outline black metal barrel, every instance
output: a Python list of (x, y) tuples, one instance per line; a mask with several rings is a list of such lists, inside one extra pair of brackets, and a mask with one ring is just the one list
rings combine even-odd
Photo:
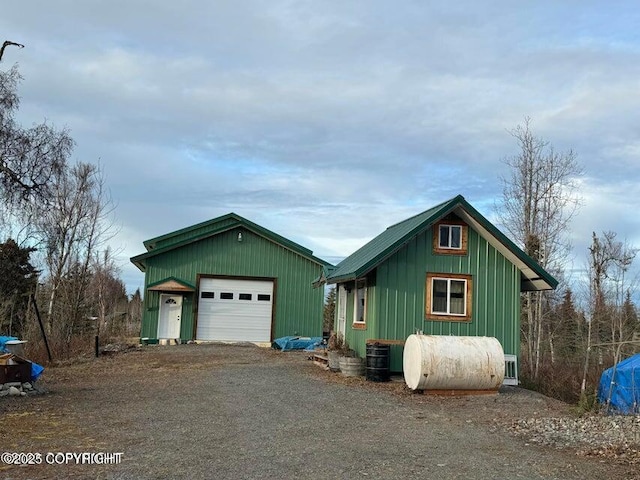
[(377, 343), (373, 343), (366, 346), (366, 379), (370, 381), (379, 382), (385, 382), (390, 380), (390, 346)]

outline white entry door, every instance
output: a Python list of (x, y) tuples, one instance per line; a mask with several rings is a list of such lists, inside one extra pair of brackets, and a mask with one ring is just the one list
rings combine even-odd
[(181, 315), (182, 309), (182, 296), (178, 295), (160, 294), (160, 302), (158, 326), (158, 338), (167, 339), (176, 339), (180, 338)]
[(344, 285), (339, 285), (338, 290), (338, 318), (337, 333), (341, 333), (344, 337), (346, 329), (346, 318), (347, 296), (347, 292)]

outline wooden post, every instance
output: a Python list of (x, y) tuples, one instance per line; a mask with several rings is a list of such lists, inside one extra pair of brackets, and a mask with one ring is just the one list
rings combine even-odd
[(47, 338), (43, 323), (40, 315), (38, 307), (36, 302), (35, 295), (31, 294), (31, 298), (39, 325), (41, 330), (42, 335), (46, 348), (49, 361), (50, 363), (52, 360), (52, 358)]

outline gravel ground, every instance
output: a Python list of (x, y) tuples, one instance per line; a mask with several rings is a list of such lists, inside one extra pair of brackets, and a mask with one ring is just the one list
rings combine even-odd
[[(505, 478), (566, 479), (639, 478), (627, 457), (599, 456), (574, 439), (558, 441), (574, 419), (567, 405), (518, 388), (506, 388), (497, 396), (436, 397), (409, 392), (401, 383), (376, 384), (323, 371), (299, 353), (283, 353), (251, 346), (186, 345), (149, 348), (47, 369), (41, 384), (49, 393), (37, 396), (0, 399), (0, 451), (45, 453), (50, 452), (123, 452), (120, 465), (54, 465), (0, 466), (0, 479), (55, 478), (139, 479), (178, 478), (200, 479), (291, 478), (400, 478), (404, 477), (486, 479)], [(610, 424), (587, 427), (587, 435), (609, 429)]]
[(530, 442), (561, 448), (575, 448), (578, 455), (605, 458), (610, 460), (615, 459), (631, 464), (640, 464), (640, 416), (608, 416), (594, 415), (581, 418), (558, 417), (554, 418), (532, 418), (522, 419), (512, 422), (511, 430), (516, 434), (525, 438)]

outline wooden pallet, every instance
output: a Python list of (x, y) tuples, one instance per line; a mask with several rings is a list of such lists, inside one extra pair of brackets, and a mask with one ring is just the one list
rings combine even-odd
[(463, 390), (441, 389), (439, 390), (423, 390), (422, 393), (426, 395), (443, 396), (456, 396), (479, 395), (498, 395), (498, 389), (470, 390)]
[(324, 368), (328, 368), (328, 357), (326, 354), (320, 353), (314, 353), (313, 356), (313, 363), (317, 365)]

